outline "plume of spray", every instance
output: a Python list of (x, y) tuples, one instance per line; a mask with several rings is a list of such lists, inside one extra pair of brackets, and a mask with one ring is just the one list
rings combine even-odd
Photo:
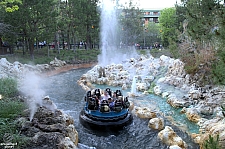
[(19, 90), (26, 98), (27, 96), (26, 102), (29, 107), (30, 113), (30, 121), (32, 121), (34, 115), (37, 110), (38, 107), (42, 106), (42, 101), (45, 94), (45, 92), (42, 88), (41, 90), (41, 80), (40, 76), (39, 76), (32, 72), (29, 72), (25, 74), (22, 80), (20, 80), (19, 85)]
[(137, 90), (136, 92), (136, 77), (134, 75), (132, 82), (131, 88), (131, 92), (132, 94), (136, 94)]
[(122, 36), (120, 31), (121, 31), (119, 23), (117, 16), (117, 9), (113, 0), (104, 0), (102, 1), (101, 12), (101, 19), (100, 23), (101, 33), (100, 31), (101, 39), (101, 53), (98, 57), (98, 62), (100, 66), (104, 67), (113, 63), (116, 64), (122, 63), (125, 60), (129, 58), (133, 57), (137, 55), (137, 52), (134, 46), (125, 49), (123, 46), (122, 48), (118, 45), (123, 41), (120, 41), (120, 37)]

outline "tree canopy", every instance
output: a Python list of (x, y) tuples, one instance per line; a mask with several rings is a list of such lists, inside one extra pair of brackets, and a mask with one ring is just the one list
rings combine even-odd
[(0, 7), (4, 8), (6, 12), (11, 12), (15, 11), (19, 9), (19, 6), (18, 5), (22, 3), (22, 0), (1, 0), (0, 3)]
[(162, 41), (164, 46), (168, 46), (169, 44), (169, 39), (173, 40), (177, 40), (175, 39), (177, 38), (175, 33), (176, 31), (176, 12), (175, 8), (167, 8), (163, 9), (160, 13), (159, 21), (161, 37)]

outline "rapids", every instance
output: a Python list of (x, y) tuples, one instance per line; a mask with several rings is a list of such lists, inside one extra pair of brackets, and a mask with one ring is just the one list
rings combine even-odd
[[(75, 127), (79, 134), (79, 140), (78, 149), (116, 149), (122, 148), (125, 149), (167, 149), (168, 147), (159, 140), (157, 136), (159, 131), (150, 129), (148, 126), (148, 120), (139, 118), (134, 115), (134, 119), (131, 125), (128, 126), (122, 130), (115, 132), (110, 131), (104, 132), (93, 130), (89, 130), (83, 127), (79, 122), (79, 114), (85, 103), (84, 100), (85, 91), (77, 84), (77, 80), (91, 68), (86, 69), (79, 69), (73, 70), (63, 73), (49, 77), (43, 79), (43, 88), (48, 96), (49, 94), (51, 101), (52, 99), (57, 106), (57, 108), (63, 111), (73, 117)], [(165, 120), (165, 125), (172, 127), (179, 137), (180, 136), (188, 145), (188, 149), (197, 149), (200, 147), (194, 143), (187, 133), (183, 131), (166, 119)], [(154, 96), (152, 96), (150, 103), (154, 103)], [(166, 102), (163, 104), (165, 109), (170, 106), (165, 106)], [(142, 104), (141, 99), (137, 103)], [(147, 100), (143, 100), (145, 104)], [(159, 100), (158, 97), (155, 100)]]

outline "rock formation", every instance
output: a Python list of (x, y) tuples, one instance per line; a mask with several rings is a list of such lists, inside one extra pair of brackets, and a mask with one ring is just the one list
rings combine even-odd
[[(224, 122), (224, 117), (222, 113), (221, 105), (224, 105), (225, 103), (223, 99), (225, 96), (225, 88), (218, 86), (213, 87), (209, 85), (203, 86), (199, 86), (197, 83), (196, 78), (192, 78), (190, 75), (185, 72), (184, 67), (184, 63), (178, 59), (174, 59), (163, 55), (159, 58), (155, 58), (151, 56), (141, 56), (138, 58), (132, 58), (125, 60), (123, 64), (113, 64), (105, 66), (105, 76), (101, 76), (99, 79), (98, 70), (99, 66), (97, 65), (92, 69), (82, 76), (78, 82), (85, 90), (91, 90), (91, 84), (106, 84), (112, 86), (119, 86), (123, 88), (131, 88), (134, 76), (136, 79), (135, 83), (137, 91), (144, 93), (141, 95), (144, 95), (151, 92), (151, 88), (154, 83), (155, 85), (153, 88), (153, 93), (166, 99), (168, 104), (169, 104), (175, 108), (182, 108), (181, 114), (185, 114), (190, 121), (194, 122), (200, 126), (200, 132), (198, 135), (192, 134), (194, 140), (202, 146), (202, 145), (209, 135), (216, 136), (218, 133), (219, 135), (220, 144), (225, 144), (224, 137), (225, 130), (217, 128), (221, 126)], [(146, 107), (139, 108), (135, 107), (134, 109), (134, 113), (141, 118), (156, 118), (156, 115), (148, 111)], [(213, 127), (210, 127), (206, 124), (213, 121)], [(134, 93), (129, 93), (131, 98), (140, 95), (134, 95)], [(178, 91), (179, 95), (172, 92), (174, 90)], [(150, 125), (154, 126), (153, 122), (158, 123), (152, 120)], [(176, 146), (171, 146), (171, 148), (176, 148)], [(87, 87), (85, 83), (90, 85)], [(173, 90), (169, 90), (172, 88)]]
[[(19, 130), (21, 131), (21, 135), (23, 135), (27, 138), (28, 142), (27, 146), (23, 148), (45, 148), (52, 149), (59, 148), (64, 149), (69, 148), (73, 148), (75, 149), (78, 143), (78, 134), (73, 124), (74, 124), (74, 120), (68, 115), (57, 109), (53, 110), (49, 109), (49, 103), (44, 103), (43, 101), (43, 106), (40, 106), (35, 113), (32, 120), (31, 121), (29, 117), (30, 113), (29, 109), (23, 112), (25, 113), (23, 117), (18, 118), (16, 121), (20, 127)], [(48, 102), (50, 102), (50, 99), (48, 99)]]
[[(28, 144), (23, 148), (40, 148), (53, 149), (57, 148), (64, 149), (76, 149), (78, 142), (78, 134), (74, 126), (74, 120), (68, 115), (57, 109), (56, 105), (52, 102), (48, 96), (44, 96), (41, 102), (35, 102), (33, 106), (31, 106), (25, 111), (23, 117), (18, 118), (16, 121), (19, 127), (19, 130), (22, 135), (28, 139)], [(6, 78), (8, 77), (17, 79), (20, 81), (24, 79), (25, 75), (29, 72), (33, 72), (34, 74), (38, 74), (57, 69), (64, 66), (65, 62), (56, 59), (48, 64), (39, 65), (31, 66), (33, 65), (22, 64), (18, 62), (14, 62), (13, 64), (9, 63), (5, 58), (0, 58), (0, 78)], [(31, 100), (32, 102), (31, 96), (27, 96), (21, 99), (29, 104)], [(31, 120), (31, 111), (35, 111), (34, 112)]]
[(169, 146), (179, 146), (180, 148), (185, 149), (187, 148), (187, 144), (177, 135), (171, 127), (167, 126), (166, 125), (165, 129), (161, 130), (158, 134), (158, 136), (162, 141), (163, 142)]

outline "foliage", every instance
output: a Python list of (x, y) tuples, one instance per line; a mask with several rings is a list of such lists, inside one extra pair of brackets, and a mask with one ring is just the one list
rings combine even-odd
[(18, 35), (20, 35), (22, 39), (22, 41), (26, 41), (26, 46), (29, 47), (29, 50), (31, 58), (33, 59), (33, 53), (35, 40), (41, 41), (44, 40), (44, 37), (54, 36), (55, 26), (55, 18), (57, 14), (56, 11), (56, 0), (37, 0), (39, 1), (33, 0), (24, 0), (22, 4), (19, 5), (20, 9), (11, 13), (6, 13), (4, 18), (4, 22), (13, 26), (15, 31), (17, 34), (17, 36), (13, 36), (10, 38), (18, 38)]
[(5, 98), (1, 100), (0, 101), (0, 106), (1, 108), (0, 113), (0, 117), (6, 119), (13, 119), (15, 118), (22, 113), (22, 112), (25, 108), (25, 107), (24, 103), (23, 103), (19, 101), (15, 101)]
[(145, 38), (147, 45), (152, 46), (157, 42), (157, 43), (161, 43), (160, 34), (160, 27), (158, 23), (150, 22), (149, 21), (147, 28), (147, 30), (145, 32)]
[(18, 10), (19, 8), (18, 4), (21, 4), (22, 2), (22, 0), (3, 0), (5, 1), (0, 1), (0, 7), (4, 8), (6, 12), (12, 12)]
[(215, 54), (214, 47), (213, 47), (209, 44), (204, 45), (206, 46), (200, 46), (200, 44), (196, 44), (192, 42), (191, 42), (187, 39), (185, 40), (183, 40), (183, 42), (179, 44), (179, 52), (180, 58), (185, 64), (184, 68), (187, 73), (193, 75), (194, 75), (197, 73), (199, 77), (198, 80), (199, 85), (213, 84), (212, 83), (212, 78), (211, 80), (212, 73), (213, 63), (215, 60)]
[(220, 60), (219, 60), (213, 64), (213, 68), (212, 73), (213, 80), (215, 84), (219, 84), (224, 85), (225, 79), (225, 73), (224, 75), (225, 69), (225, 65), (224, 61)]
[(153, 82), (152, 82), (149, 89), (148, 90), (149, 93), (154, 93), (154, 87), (157, 85)]
[(185, 69), (187, 73), (195, 74), (196, 73), (200, 74), (199, 82), (223, 84), (225, 77), (223, 74), (224, 70), (224, 55), (224, 34), (225, 30), (224, 29), (224, 14), (225, 12), (224, 7), (221, 3), (220, 4), (221, 0), (207, 0), (203, 1), (199, 0), (182, 0), (183, 4), (182, 6), (176, 6), (176, 12), (182, 16), (177, 15), (177, 19), (183, 20), (183, 30), (180, 28), (177, 29), (180, 31), (179, 44), (179, 49), (178, 53), (181, 60), (185, 62)]
[(219, 142), (219, 136), (218, 134), (215, 140), (211, 135), (209, 135), (209, 139), (205, 141), (204, 145), (204, 149), (220, 149)]
[(0, 81), (0, 95), (2, 95), (4, 97), (11, 97), (15, 96), (15, 95), (17, 92), (17, 83), (14, 79), (8, 78), (1, 78)]
[(179, 53), (178, 47), (176, 42), (174, 41), (170, 38), (168, 39), (170, 44), (169, 43), (168, 49), (170, 49), (170, 52), (174, 58), (179, 58), (181, 55)]
[(10, 25), (2, 23), (0, 23), (0, 37), (9, 33), (11, 29), (10, 30), (11, 26)]
[(217, 24), (217, 26), (213, 28), (214, 38), (215, 43), (214, 43), (216, 46), (217, 47), (215, 51), (216, 51), (215, 60), (213, 64), (212, 73), (212, 77), (214, 81), (214, 83), (219, 84), (225, 85), (224, 84), (225, 78), (224, 74), (225, 66), (225, 47), (224, 49), (225, 41), (225, 19), (224, 21), (225, 13), (225, 7), (222, 5), (218, 8), (216, 20)]
[(26, 138), (22, 137), (19, 132), (18, 129), (19, 126), (18, 125), (15, 120), (19, 115), (21, 115), (26, 107), (22, 102), (17, 101), (13, 101), (9, 99), (3, 99), (5, 100), (0, 100), (0, 138), (0, 142), (4, 143), (6, 135), (8, 135), (12, 137), (10, 142), (13, 143), (17, 143), (16, 148), (19, 148), (25, 145), (26, 143)]
[(119, 22), (121, 26), (119, 26), (118, 32), (119, 32), (121, 36), (120, 39), (125, 45), (134, 45), (135, 42), (136, 44), (138, 39), (143, 39), (140, 37), (143, 37), (144, 30), (142, 22), (140, 19), (141, 17), (141, 10), (139, 10), (134, 3), (131, 2), (133, 1), (129, 1), (129, 3), (127, 6), (123, 6), (122, 12), (120, 12), (119, 17)]
[(175, 29), (176, 31), (176, 12), (175, 8), (167, 8), (163, 9), (160, 13), (159, 21), (160, 29), (160, 34), (163, 44), (163, 46), (168, 46), (169, 44), (169, 38), (173, 41), (177, 41), (177, 35), (174, 33), (176, 33)]
[(196, 40), (202, 44), (204, 43), (202, 42), (208, 42), (211, 40), (212, 40), (214, 33), (213, 35), (212, 29), (218, 24), (216, 16), (219, 9), (221, 7), (220, 2), (222, 0), (203, 0), (205, 1), (199, 0), (192, 0), (188, 1), (185, 1), (184, 3), (186, 11), (186, 19), (188, 20), (188, 24), (187, 29), (189, 34), (192, 38), (192, 40)]
[[(33, 65), (40, 64), (49, 64), (53, 59), (57, 58), (60, 60), (65, 61), (68, 63), (74, 63), (93, 62), (97, 62), (97, 57), (100, 53), (100, 50), (96, 49), (88, 50), (83, 50), (85, 49), (80, 50), (76, 49), (75, 51), (73, 50), (61, 50), (61, 52), (59, 54), (56, 49), (55, 51), (54, 49), (48, 50), (47, 47), (44, 47), (44, 48), (37, 50), (34, 51), (35, 55), (34, 59), (32, 62), (29, 55), (27, 54), (23, 55), (22, 51), (20, 50), (16, 50), (14, 51), (14, 55), (8, 56), (7, 55), (7, 60), (12, 63), (16, 61), (18, 61), (23, 64), (35, 64)], [(2, 57), (6, 57), (4, 56), (0, 56), (0, 58)]]
[(87, 47), (91, 49), (91, 44), (98, 42), (99, 42), (99, 38), (98, 36), (99, 30), (99, 26), (100, 14), (97, 8), (97, 6), (98, 0), (69, 0), (71, 1), (66, 2), (68, 1), (61, 2), (60, 12), (61, 15), (58, 16), (59, 19), (57, 20), (58, 24), (58, 27), (60, 31), (60, 35), (61, 35), (63, 41), (62, 42), (72, 43), (76, 43), (80, 41), (87, 42)]
[(14, 147), (18, 148), (17, 147), (19, 148), (26, 144), (26, 142), (25, 138), (21, 137), (18, 130), (18, 126), (15, 120), (18, 116), (22, 114), (26, 107), (26, 105), (22, 102), (19, 101), (12, 98), (10, 97), (15, 97), (15, 95), (17, 92), (17, 83), (14, 79), (8, 78), (3, 78), (5, 79), (0, 79), (0, 95), (2, 95), (2, 97), (0, 99), (0, 142), (3, 143), (4, 143), (5, 136), (8, 135), (12, 137), (11, 143), (18, 143), (18, 145)]

